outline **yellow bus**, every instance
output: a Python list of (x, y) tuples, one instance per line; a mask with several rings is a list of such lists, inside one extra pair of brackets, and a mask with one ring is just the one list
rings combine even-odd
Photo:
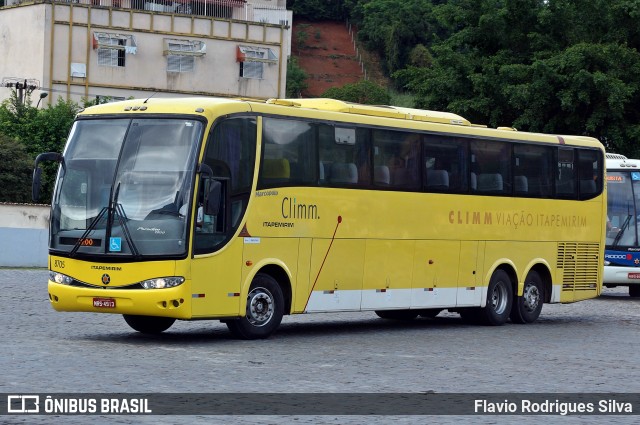
[(51, 210), (48, 294), (54, 310), (122, 314), (133, 330), (159, 334), (177, 320), (215, 319), (224, 322), (235, 336), (248, 339), (269, 337), (279, 325), (283, 315), (335, 311), (374, 311), (382, 318), (407, 320), (434, 316), (444, 309), (459, 313), (465, 321), (494, 325), (534, 322), (544, 303), (567, 303), (595, 297), (601, 293), (606, 207), (603, 146), (594, 138), (526, 133), (507, 128), (489, 129), (450, 113), (386, 106), (366, 106), (328, 99), (266, 100), (199, 98), (171, 99), (150, 98), (93, 106), (78, 114), (63, 153), (43, 153), (37, 158), (34, 173), (34, 198), (40, 189), (40, 161), (60, 161)]

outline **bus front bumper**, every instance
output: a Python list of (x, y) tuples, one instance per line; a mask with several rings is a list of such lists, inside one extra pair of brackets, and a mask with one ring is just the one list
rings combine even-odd
[(622, 286), (635, 285), (640, 285), (640, 267), (609, 266), (605, 266), (604, 271), (603, 286), (612, 285), (610, 286), (618, 285)]
[(191, 319), (192, 313), (190, 291), (190, 281), (186, 281), (181, 285), (173, 288), (153, 289), (116, 289), (86, 288), (61, 284), (48, 280), (48, 287), (49, 298), (53, 308), (57, 311), (80, 312), (88, 312), (139, 315), (169, 317), (179, 319)]

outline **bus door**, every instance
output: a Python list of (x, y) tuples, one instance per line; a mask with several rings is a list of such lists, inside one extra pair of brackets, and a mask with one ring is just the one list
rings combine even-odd
[[(238, 117), (221, 119), (211, 130), (200, 168), (200, 181), (191, 214), (193, 222), (192, 299), (193, 317), (213, 317), (210, 312), (216, 312), (215, 316), (236, 316), (240, 314), (243, 253), (245, 240), (242, 236), (234, 238), (243, 222), (250, 197), (255, 160), (256, 142), (256, 117)], [(208, 202), (213, 199), (217, 201), (213, 212)]]

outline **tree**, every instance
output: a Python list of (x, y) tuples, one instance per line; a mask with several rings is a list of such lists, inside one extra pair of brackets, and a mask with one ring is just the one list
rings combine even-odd
[(33, 164), (32, 158), (26, 151), (23, 145), (6, 135), (0, 134), (0, 167), (0, 202), (23, 203), (31, 201), (31, 176)]
[(386, 89), (368, 80), (362, 80), (353, 84), (347, 84), (342, 87), (334, 87), (329, 89), (322, 94), (322, 97), (331, 98), (351, 102), (363, 104), (383, 105), (387, 105), (390, 103), (391, 99)]
[(291, 57), (287, 64), (286, 96), (291, 98), (296, 97), (300, 97), (302, 91), (306, 90), (308, 86), (306, 82), (307, 76), (303, 69), (299, 66), (295, 57)]
[(507, 125), (528, 131), (588, 135), (600, 139), (608, 149), (633, 157), (640, 156), (640, 30), (636, 22), (640, 14), (640, 3), (628, 0), (562, 0), (552, 1), (526, 0), (448, 0), (433, 7), (433, 27), (438, 35), (422, 43), (429, 55), (422, 51), (421, 58), (431, 58), (426, 62), (412, 59), (408, 65), (393, 74), (396, 83), (414, 93), (418, 107), (445, 110), (460, 114), (473, 122), (495, 126)]
[[(27, 97), (23, 103), (19, 101), (14, 90), (9, 98), (0, 105), (0, 133), (14, 142), (15, 149), (23, 150), (29, 157), (29, 170), (33, 165), (33, 161), (38, 154), (45, 152), (62, 152), (74, 119), (80, 107), (72, 101), (65, 101), (59, 98), (56, 104), (43, 109), (37, 109), (31, 105), (31, 100)], [(56, 164), (48, 163), (43, 165), (41, 201), (48, 202), (53, 189), (54, 181), (57, 168)], [(31, 199), (30, 189), (24, 193), (23, 202)], [(31, 170), (26, 178), (29, 188), (31, 181)]]
[(373, 0), (366, 2), (361, 2), (363, 20), (359, 25), (358, 37), (368, 49), (376, 51), (382, 55), (387, 72), (391, 73), (406, 66), (409, 59), (409, 55), (413, 47), (418, 44), (428, 44), (434, 33), (431, 2), (423, 0)]
[(339, 20), (345, 17), (342, 0), (287, 0), (287, 9), (291, 9), (297, 18), (304, 18), (312, 20)]

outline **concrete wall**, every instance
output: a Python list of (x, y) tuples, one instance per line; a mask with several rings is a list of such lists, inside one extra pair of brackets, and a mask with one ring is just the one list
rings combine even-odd
[[(98, 95), (123, 98), (134, 97), (147, 97), (157, 92), (166, 97), (195, 95), (204, 96), (269, 98), (285, 96), (287, 58), (290, 51), (291, 29), (286, 25), (199, 16), (191, 16), (143, 10), (92, 7), (81, 3), (56, 3), (13, 6), (0, 9), (0, 50), (5, 60), (0, 59), (0, 77), (16, 77), (34, 79), (51, 95), (43, 101), (43, 105), (55, 103), (59, 96), (79, 103), (83, 97), (92, 98)], [(206, 45), (206, 54), (195, 57), (195, 66), (191, 72), (167, 72), (167, 57), (164, 52), (167, 39), (201, 42)], [(98, 51), (94, 42), (95, 32), (135, 37), (136, 49), (127, 51), (124, 57), (124, 66), (107, 66), (98, 63)], [(277, 58), (273, 63), (265, 63), (263, 78), (240, 78), (240, 65), (236, 59), (236, 48), (242, 45), (270, 49)], [(10, 90), (0, 88), (0, 101), (9, 97)], [(40, 91), (32, 93), (33, 103), (37, 101)], [(289, 12), (282, 10), (283, 16), (290, 16)], [(126, 46), (133, 47), (132, 40)], [(84, 69), (83, 73), (77, 73), (78, 69)]]
[(6, 204), (0, 203), (0, 267), (47, 267), (49, 218), (50, 214), (50, 207), (45, 205), (13, 204)]
[[(40, 7), (23, 7), (5, 8), (0, 11), (0, 80), (10, 79), (6, 82), (13, 82), (27, 80), (29, 85), (35, 80), (42, 87), (48, 77), (45, 61), (49, 60), (44, 53), (46, 48), (48, 35), (45, 29), (50, 18), (45, 7), (41, 5)], [(0, 101), (9, 97), (10, 93), (9, 89), (2, 87), (0, 91)], [(34, 91), (31, 96), (35, 103), (39, 99), (40, 91)], [(16, 81), (11, 79), (16, 77)]]

